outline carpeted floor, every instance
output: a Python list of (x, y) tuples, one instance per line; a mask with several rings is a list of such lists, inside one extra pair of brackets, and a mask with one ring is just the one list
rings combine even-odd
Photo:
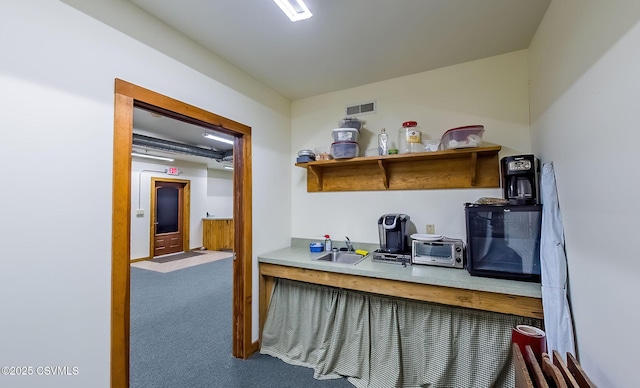
[(312, 369), (288, 364), (273, 357), (257, 353), (245, 361), (231, 356), (232, 302), (232, 258), (226, 258), (165, 273), (142, 269), (132, 265), (131, 278), (130, 388), (185, 388), (272, 387), (285, 388), (354, 387), (345, 379), (319, 381), (314, 379)]
[(161, 256), (152, 260), (148, 260), (131, 263), (132, 267), (140, 268), (158, 272), (166, 273), (194, 266), (214, 261), (232, 257), (233, 253), (229, 251), (204, 251), (200, 252), (189, 252), (172, 255)]
[(166, 263), (172, 261), (181, 260), (187, 258), (201, 255), (206, 252), (192, 251), (187, 252), (182, 252), (173, 254), (169, 254), (155, 257), (150, 261), (157, 263)]

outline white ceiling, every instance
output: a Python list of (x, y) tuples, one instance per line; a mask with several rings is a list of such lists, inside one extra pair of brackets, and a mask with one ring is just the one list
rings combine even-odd
[[(219, 151), (223, 153), (232, 150), (233, 146), (225, 143), (204, 138), (203, 135), (205, 131), (233, 141), (233, 136), (228, 135), (168, 117), (159, 115), (139, 108), (134, 108), (133, 123), (133, 133), (148, 136), (158, 139), (167, 140), (205, 149)], [(158, 156), (169, 157), (179, 160), (205, 164), (210, 168), (217, 169), (221, 169), (232, 164), (232, 161), (225, 162), (203, 157), (167, 151), (161, 151), (153, 148), (145, 147), (139, 147), (134, 145), (134, 151), (145, 153)]]
[[(305, 0), (314, 17), (291, 23), (272, 0), (128, 0), (142, 9), (215, 53), (253, 77), (292, 100), (318, 95), (528, 48), (532, 38), (551, 0)], [(137, 110), (134, 119), (134, 132), (191, 145), (226, 149), (223, 144), (204, 143), (203, 128), (185, 124), (172, 119), (152, 117), (148, 112)], [(222, 164), (211, 160), (175, 154), (176, 159), (208, 163), (210, 168), (221, 168)]]
[(531, 40), (551, 0), (304, 0), (314, 16), (309, 19), (292, 23), (271, 0), (129, 0), (139, 7), (214, 52), (253, 77), (293, 100), (340, 90), (528, 48)]

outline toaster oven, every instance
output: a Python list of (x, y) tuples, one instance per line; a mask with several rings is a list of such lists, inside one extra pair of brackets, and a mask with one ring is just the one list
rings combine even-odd
[(412, 257), (411, 255), (412, 264), (418, 264), (440, 266), (454, 268), (464, 268), (465, 249), (464, 242), (459, 239), (453, 239), (444, 237), (440, 240), (432, 241), (412, 240)]

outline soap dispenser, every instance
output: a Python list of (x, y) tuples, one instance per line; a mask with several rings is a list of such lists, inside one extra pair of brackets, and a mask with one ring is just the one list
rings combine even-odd
[(324, 241), (325, 247), (325, 251), (332, 251), (332, 242), (330, 238), (330, 234), (329, 236), (328, 234), (324, 236), (325, 238), (325, 243)]

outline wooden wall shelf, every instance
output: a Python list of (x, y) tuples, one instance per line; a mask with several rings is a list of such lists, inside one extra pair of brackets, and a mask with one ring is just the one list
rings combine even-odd
[(307, 192), (399, 190), (477, 188), (500, 188), (500, 177), (498, 153), (501, 149), (500, 145), (482, 147), (396, 155), (374, 156), (303, 163), (297, 163), (296, 166), (307, 169)]

